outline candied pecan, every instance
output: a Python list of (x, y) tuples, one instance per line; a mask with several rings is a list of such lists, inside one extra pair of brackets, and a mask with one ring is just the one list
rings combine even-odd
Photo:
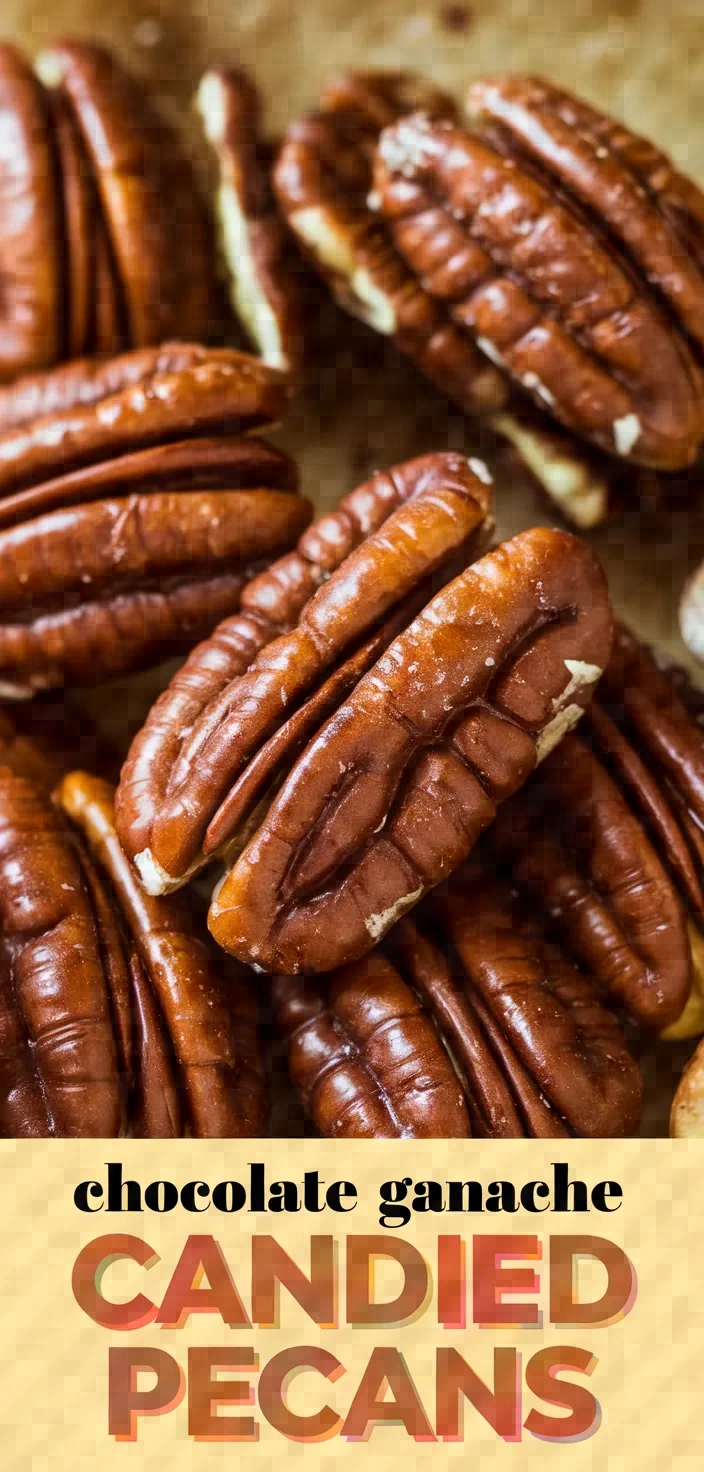
[(704, 733), (685, 707), (672, 678), (622, 625), (616, 631), (612, 656), (587, 719), (584, 739), (570, 736), (545, 764), (540, 774), (503, 812), (493, 834), (501, 854), (510, 858), (512, 880), (547, 910), (568, 949), (639, 1022), (673, 1037), (693, 1035), (704, 1027), (701, 990), (704, 919)]
[(290, 1077), (320, 1133), (327, 1137), (366, 1138), (411, 1137), (449, 1138), (470, 1136), (469, 1119), (460, 1081), (432, 1023), (412, 989), (379, 949), (367, 957), (344, 967), (319, 982), (311, 978), (276, 976), (273, 983), (275, 1015), (280, 1029), (287, 1035)]
[(243, 354), (182, 344), (128, 354), (81, 377), (74, 368), (55, 370), (60, 381), (34, 379), (14, 393), (14, 414), (19, 415), (22, 403), (65, 403), (0, 435), (0, 609), (0, 686), (9, 699), (68, 682), (89, 683), (189, 647), (238, 606), (242, 588), (258, 567), (292, 543), (310, 518), (310, 506), (296, 495), (296, 471), (289, 458), (255, 440), (238, 440), (214, 433), (221, 428), (249, 428), (281, 410), (288, 394), (280, 374)]
[(633, 1133), (639, 1117), (641, 1086), (637, 1066), (628, 1053), (616, 1019), (599, 1002), (590, 979), (572, 964), (504, 885), (475, 871), (459, 870), (433, 907), (432, 928), (442, 936), (441, 946), (426, 930), (405, 917), (390, 934), (385, 948), (324, 978), (277, 977), (274, 981), (275, 1015), (288, 1040), (291, 1079), (322, 1135), (347, 1137), (464, 1136), (472, 1134), (495, 1138), (588, 1136), (601, 1137)]
[(155, 893), (178, 885), (218, 850), (242, 844), (253, 814), (292, 757), (403, 626), (431, 595), (433, 575), (446, 580), (453, 570), (447, 559), (465, 559), (467, 543), (483, 522), (489, 506), (488, 473), (482, 463), (453, 454), (435, 454), (381, 472), (341, 500), (337, 510), (320, 518), (300, 539), (297, 548), (251, 582), (242, 594), (240, 614), (225, 622), (201, 648), (196, 649), (153, 708), (125, 763), (117, 800), (118, 827), (125, 848), (136, 863), (146, 887)]
[(49, 88), (59, 87), (73, 115), (91, 168), (125, 306), (127, 345), (136, 346), (158, 343), (172, 335), (198, 339), (212, 336), (214, 305), (214, 264), (210, 226), (191, 167), (176, 136), (152, 106), (144, 90), (108, 50), (90, 41), (55, 42), (38, 56), (36, 67), (42, 82)]
[(0, 242), (3, 282), (2, 318), (0, 328), (0, 382), (30, 369), (50, 365), (60, 353), (62, 333), (60, 233), (61, 228), (59, 192), (50, 140), (48, 109), (43, 89), (18, 51), (7, 43), (0, 46), (0, 107), (3, 123), (0, 157), (0, 197), (2, 201), (2, 224)]
[[(278, 420), (286, 406), (290, 392), (284, 377), (248, 354), (175, 343), (103, 360), (84, 361), (13, 386), (7, 393), (8, 417), (13, 425), (0, 434), (0, 499), (22, 487), (90, 463), (107, 454), (115, 454), (173, 440), (226, 431), (240, 433)], [(26, 404), (37, 405), (27, 418)]]
[(301, 276), (303, 265), (292, 256), (292, 239), (276, 207), (270, 181), (272, 151), (262, 138), (260, 97), (255, 85), (245, 73), (232, 67), (211, 67), (202, 78), (197, 95), (197, 105), (207, 140), (215, 150), (219, 171), (217, 206), (222, 247), (226, 262), (233, 308), (264, 361), (290, 372), (300, 372), (304, 354), (304, 300)]
[[(611, 454), (668, 471), (692, 464), (704, 433), (702, 377), (684, 299), (700, 314), (704, 301), (704, 280), (691, 257), (688, 287), (677, 281), (682, 252), (652, 190), (648, 197), (631, 152), (606, 142), (612, 123), (584, 132), (578, 101), (564, 98), (557, 142), (551, 139), (556, 94), (546, 85), (515, 77), (506, 84), (477, 84), (472, 94), (482, 118), (489, 115), (493, 123), (484, 137), (473, 135), (452, 121), (417, 115), (400, 119), (381, 134), (376, 156), (373, 187), (393, 242), (422, 285), (485, 353), (568, 428)], [(666, 301), (662, 294), (666, 236), (673, 282)], [(649, 233), (649, 217), (660, 214), (660, 239)], [(633, 241), (650, 241), (634, 254)]]
[(322, 96), (320, 112), (290, 125), (274, 168), (274, 186), (281, 207), (304, 255), (330, 285), (340, 305), (383, 333), (394, 337), (399, 348), (467, 413), (490, 411), (501, 406), (506, 396), (504, 379), (482, 356), (465, 333), (453, 323), (447, 311), (424, 291), (395, 248), (385, 225), (368, 206), (374, 148), (382, 127), (421, 105), (433, 116), (456, 117), (457, 108), (448, 96), (421, 79), (404, 72), (349, 73), (332, 84)]
[(270, 971), (327, 970), (365, 954), (402, 914), (462, 862), (504, 801), (577, 721), (608, 658), (612, 617), (604, 577), (591, 552), (567, 533), (535, 528), (498, 547), (443, 588), (395, 639), (309, 743), (264, 816), (256, 815), (257, 830), (213, 897), (208, 924), (218, 942), (240, 958)]
[(7, 1136), (114, 1136), (126, 1127), (139, 1134), (236, 1136), (261, 1133), (266, 1102), (257, 1051), (254, 1000), (241, 968), (231, 973), (212, 955), (186, 905), (173, 910), (169, 901), (144, 899), (113, 832), (111, 786), (100, 779), (76, 772), (62, 780), (58, 798), (78, 826), (70, 827), (39, 786), (0, 764), (0, 912), (3, 918), (0, 962), (0, 1132)]

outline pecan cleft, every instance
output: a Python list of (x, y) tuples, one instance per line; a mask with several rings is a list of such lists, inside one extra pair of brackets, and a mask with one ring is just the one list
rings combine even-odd
[(236, 438), (236, 434), (280, 417), (289, 393), (283, 377), (245, 354), (169, 343), (106, 361), (77, 363), (18, 383), (0, 394), (0, 419), (12, 425), (0, 433), (0, 685), (7, 700), (66, 683), (91, 683), (187, 649), (239, 604), (240, 593), (254, 571), (293, 543), (310, 516), (310, 506), (298, 496), (296, 471), (289, 458), (256, 440)]

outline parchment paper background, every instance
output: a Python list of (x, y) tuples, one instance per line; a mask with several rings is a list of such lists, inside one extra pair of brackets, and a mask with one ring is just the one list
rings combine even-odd
[[(148, 5), (138, 0), (54, 0), (54, 4), (4, 0), (1, 30), (34, 52), (56, 34), (87, 33), (114, 45), (150, 84), (206, 166), (190, 104), (199, 76), (210, 61), (230, 59), (251, 69), (263, 91), (270, 127), (276, 133), (299, 111), (315, 104), (321, 85), (335, 70), (350, 66), (400, 66), (418, 69), (461, 95), (473, 74), (511, 68), (542, 72), (609, 109), (668, 149), (682, 169), (704, 179), (704, 0), (522, 0), (239, 0), (166, 0)], [(279, 439), (300, 461), (304, 492), (324, 508), (374, 469), (432, 449), (451, 447), (486, 452), (495, 474), (497, 531), (502, 538), (537, 522), (554, 522), (555, 512), (507, 457), (495, 457), (478, 430), (445, 403), (384, 341), (340, 314), (324, 347), (319, 380), (295, 406)], [(683, 658), (676, 617), (677, 599), (687, 571), (704, 555), (704, 513), (693, 507), (655, 516), (631, 508), (591, 538), (607, 569), (616, 609), (647, 639)], [(168, 673), (162, 671), (112, 684), (86, 696), (86, 704), (124, 747)], [(643, 1133), (665, 1133), (672, 1084), (689, 1049), (672, 1047), (643, 1062), (649, 1086)]]

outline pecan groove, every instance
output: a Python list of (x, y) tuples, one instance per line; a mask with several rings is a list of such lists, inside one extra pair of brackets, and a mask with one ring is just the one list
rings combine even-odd
[[(626, 260), (615, 245), (569, 196), (561, 154), (557, 149), (547, 178), (508, 144), (499, 151), (495, 135), (477, 137), (451, 122), (414, 115), (386, 128), (378, 145), (374, 177), (381, 208), (398, 250), (429, 292), (445, 304), (453, 320), (465, 327), (484, 352), (570, 429), (612, 454), (668, 470), (682, 468), (694, 461), (704, 430), (700, 368), (686, 341), (631, 259)], [(505, 131), (510, 109), (501, 114)], [(704, 304), (704, 278), (699, 290)]]
[[(380, 474), (342, 499), (337, 511), (320, 518), (300, 539), (297, 548), (251, 582), (241, 596), (242, 611), (217, 629), (211, 639), (193, 654), (154, 707), (125, 764), (117, 801), (118, 825), (127, 853), (137, 862), (147, 887), (175, 887), (220, 844), (232, 841), (255, 794), (248, 759), (257, 759), (265, 775), (302, 741), (301, 730), (321, 718), (324, 704), (360, 673), (395, 634), (394, 618), (413, 613), (406, 599), (426, 601), (433, 588), (424, 586), (451, 558), (465, 556), (465, 545), (481, 524), (488, 509), (487, 471), (479, 464), (450, 454), (424, 457)], [(249, 798), (236, 790), (239, 779), (250, 788)], [(242, 797), (245, 807), (235, 815), (231, 808)]]
[[(439, 592), (361, 680), (299, 758), (255, 833), (214, 895), (208, 923), (216, 940), (234, 954), (269, 971), (326, 970), (364, 954), (424, 893), (459, 864), (494, 817), (497, 805), (520, 786), (534, 766), (579, 717), (601, 669), (586, 658), (606, 660), (610, 638), (610, 613), (603, 579), (589, 552), (567, 534), (537, 530), (523, 534), (481, 559)], [(488, 774), (482, 772), (482, 752), (491, 746)], [(502, 742), (490, 739), (498, 720)]]
[(6, 420), (13, 423), (0, 437), (0, 651), (0, 679), (6, 697), (17, 698), (65, 682), (90, 683), (187, 648), (239, 604), (240, 593), (256, 568), (292, 543), (311, 515), (309, 505), (298, 497), (295, 467), (287, 457), (258, 441), (234, 439), (232, 431), (252, 428), (281, 413), (289, 393), (281, 375), (241, 353), (168, 343), (105, 362), (74, 364), (5, 389)]
[(291, 1080), (321, 1134), (336, 1137), (464, 1137), (473, 1134), (491, 1138), (599, 1136), (631, 1134), (639, 1118), (641, 1087), (637, 1066), (628, 1053), (616, 1019), (598, 1001), (589, 977), (571, 964), (505, 886), (475, 870), (461, 870), (438, 893), (430, 910), (421, 908), (419, 924), (403, 918), (388, 937), (384, 948), (323, 978), (277, 977), (274, 981), (275, 1015), (287, 1040)]
[(57, 800), (77, 825), (71, 828), (45, 795), (22, 774), (0, 767), (0, 906), (4, 926), (0, 975), (0, 1131), (9, 1136), (114, 1136), (127, 1128), (139, 1134), (169, 1136), (183, 1134), (226, 1136), (260, 1133), (264, 1119), (264, 1090), (256, 1043), (255, 1011), (251, 992), (239, 972), (228, 972), (211, 957), (186, 906), (176, 912), (163, 900), (145, 900), (118, 846), (112, 814), (112, 788), (101, 779), (75, 772), (61, 781)]

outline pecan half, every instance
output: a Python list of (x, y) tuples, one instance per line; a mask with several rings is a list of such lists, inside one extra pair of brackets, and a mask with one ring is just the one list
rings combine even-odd
[(251, 582), (242, 594), (241, 613), (226, 622), (192, 655), (157, 702), (126, 761), (116, 801), (121, 839), (151, 893), (173, 888), (220, 850), (241, 846), (254, 815), (305, 742), (433, 591), (433, 578), (444, 582), (467, 557), (467, 544), (484, 522), (489, 506), (489, 475), (482, 463), (453, 454), (435, 454), (381, 472), (341, 500), (337, 510), (320, 518), (300, 539), (297, 548)]
[(704, 1027), (699, 980), (704, 914), (704, 733), (689, 713), (670, 676), (623, 626), (618, 626), (610, 662), (586, 722), (585, 738), (570, 736), (542, 767), (539, 780), (528, 785), (502, 814), (494, 832), (500, 853), (511, 858), (511, 876), (552, 918), (569, 951), (589, 969), (607, 992), (641, 1023), (673, 1037), (693, 1035)]
[(475, 84), (470, 98), (485, 127), (484, 137), (473, 135), (452, 121), (417, 114), (394, 123), (380, 136), (373, 185), (395, 245), (422, 285), (484, 352), (562, 423), (612, 455), (673, 471), (693, 462), (704, 433), (704, 417), (699, 345), (690, 335), (701, 328), (704, 279), (690, 241), (682, 242), (660, 197), (655, 171), (646, 164), (643, 141), (630, 138), (614, 123), (547, 85), (524, 77)]
[(215, 152), (220, 172), (216, 201), (222, 247), (227, 266), (233, 309), (264, 361), (292, 373), (298, 374), (303, 366), (305, 301), (302, 280), (303, 264), (292, 252), (292, 239), (275, 204), (270, 179), (273, 152), (262, 137), (260, 96), (250, 77), (236, 68), (221, 66), (210, 68), (200, 82), (196, 102), (206, 137)]
[(145, 900), (119, 848), (113, 827), (110, 785), (80, 772), (63, 779), (58, 798), (78, 826), (72, 830), (39, 788), (3, 765), (0, 769), (0, 912), (3, 918), (0, 957), (0, 1131), (7, 1136), (115, 1136), (125, 1127), (142, 1134), (169, 1136), (184, 1134), (228, 1136), (260, 1133), (264, 1118), (264, 1092), (255, 1039), (255, 1013), (251, 990), (239, 972), (228, 974), (210, 953), (185, 905), (174, 910), (166, 900)]
[(337, 79), (322, 95), (320, 111), (289, 126), (274, 168), (274, 187), (282, 210), (302, 252), (331, 287), (340, 305), (394, 340), (419, 368), (468, 414), (497, 409), (506, 400), (505, 381), (477, 350), (468, 335), (455, 325), (444, 307), (432, 299), (395, 249), (389, 231), (369, 206), (374, 149), (382, 127), (420, 106), (433, 116), (456, 117), (457, 108), (448, 96), (418, 77), (402, 72), (354, 72)]
[(0, 110), (3, 120), (3, 143), (0, 155), (0, 198), (2, 202), (2, 226), (0, 230), (0, 256), (3, 279), (2, 315), (0, 321), (0, 382), (29, 369), (49, 366), (59, 355), (62, 336), (60, 233), (60, 199), (50, 142), (48, 106), (42, 87), (17, 49), (6, 43), (0, 46)]
[(399, 917), (462, 862), (504, 801), (580, 717), (608, 655), (612, 618), (603, 574), (590, 551), (568, 534), (535, 528), (498, 547), (443, 588), (391, 644), (309, 742), (240, 857), (213, 897), (208, 924), (219, 943), (238, 957), (270, 971), (326, 970), (365, 954)]
[(704, 664), (704, 563), (700, 565), (686, 581), (680, 598), (679, 609), (679, 620), (680, 630), (683, 640), (690, 652), (700, 663)]
[[(223, 616), (238, 607), (241, 590), (255, 568), (292, 543), (310, 518), (310, 506), (296, 495), (296, 470), (286, 457), (257, 441), (229, 439), (221, 431), (247, 429), (280, 412), (288, 395), (281, 375), (241, 353), (170, 344), (90, 367), (64, 369), (7, 391), (8, 412), (17, 425), (0, 435), (0, 653), (0, 683), (7, 699), (65, 683), (89, 683), (191, 646)], [(57, 404), (57, 408), (21, 423), (26, 405)]]
[[(116, 290), (124, 310), (124, 346), (154, 345), (173, 335), (199, 339), (212, 336), (214, 311), (214, 256), (208, 215), (201, 201), (191, 164), (183, 153), (178, 138), (153, 107), (144, 89), (108, 50), (90, 41), (56, 42), (39, 54), (36, 65), (39, 76), (48, 89), (59, 89), (75, 123), (96, 191), (96, 210), (101, 216)], [(69, 265), (77, 238), (66, 206)], [(85, 287), (70, 274), (68, 281), (69, 297)], [(84, 340), (77, 349), (81, 353), (104, 345)], [(178, 241), (187, 242), (186, 249), (174, 245)]]
[(386, 956), (379, 950), (325, 978), (278, 977), (274, 982), (275, 1012), (282, 1031), (288, 1036), (290, 1077), (322, 1135), (349, 1137), (450, 1137), (474, 1134), (493, 1138), (589, 1136), (596, 1137), (631, 1134), (639, 1118), (641, 1087), (638, 1068), (626, 1049), (617, 1021), (598, 1001), (591, 981), (570, 962), (503, 885), (478, 873), (460, 870), (435, 904), (432, 929), (443, 937), (439, 945), (427, 931), (430, 915), (418, 926), (406, 917), (388, 937)]
[(671, 1138), (700, 1138), (704, 1136), (704, 1039), (698, 1046), (685, 1067), (677, 1087), (671, 1108), (669, 1133)]

